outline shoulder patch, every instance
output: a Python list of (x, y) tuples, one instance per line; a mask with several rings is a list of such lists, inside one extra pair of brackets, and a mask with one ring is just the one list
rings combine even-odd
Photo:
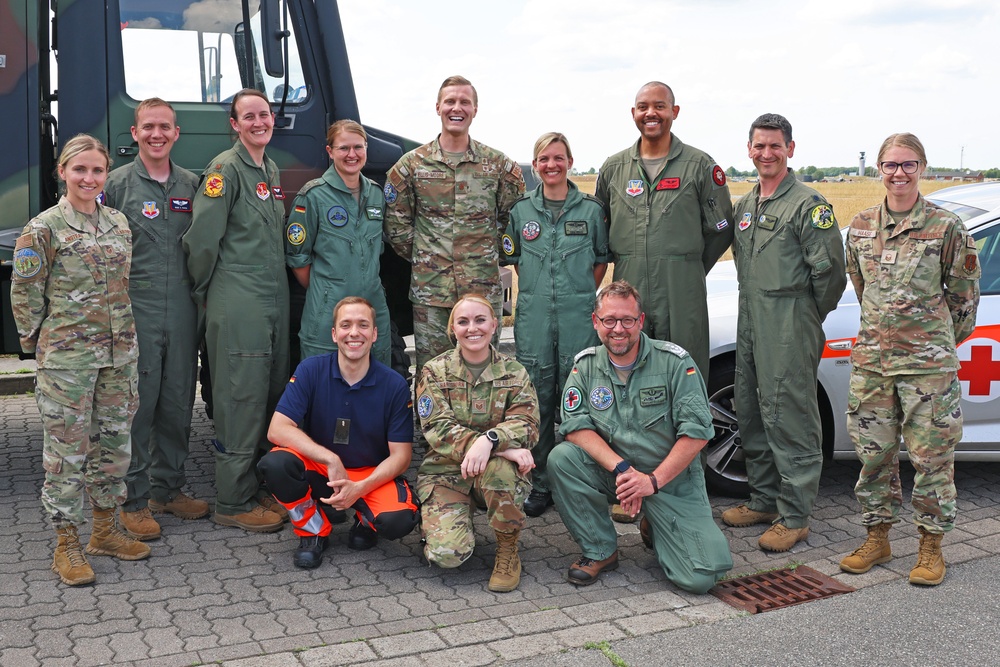
[[(41, 258), (37, 251), (32, 247), (24, 247), (14, 251), (12, 264), (13, 272), (20, 278), (24, 279), (31, 278), (38, 274), (41, 268), (42, 263)], [(969, 255), (974, 258), (974, 255)]]
[(818, 229), (828, 229), (834, 226), (835, 220), (833, 209), (829, 204), (821, 204), (811, 209), (810, 216), (812, 226)]
[(304, 226), (297, 222), (292, 222), (287, 226), (286, 235), (287, 239), (292, 246), (300, 246), (305, 242), (307, 234)]
[(712, 167), (712, 178), (715, 184), (720, 187), (726, 185), (726, 177), (725, 173), (720, 166), (717, 164)]
[(689, 356), (687, 351), (677, 344), (667, 341), (654, 340), (652, 342), (655, 349), (672, 353), (676, 356), (682, 358)]
[(204, 195), (210, 197), (215, 198), (223, 195), (225, 191), (225, 181), (223, 175), (219, 172), (213, 172), (206, 176), (205, 180)]
[(425, 394), (418, 398), (417, 409), (418, 415), (421, 419), (425, 419), (429, 417), (433, 411), (434, 405), (432, 398), (429, 395)]
[(507, 234), (502, 235), (502, 248), (505, 255), (509, 256), (513, 256), (515, 251), (513, 238)]
[(387, 204), (392, 204), (396, 201), (397, 197), (397, 190), (391, 181), (387, 181), (384, 187), (383, 194), (385, 200)]
[(574, 362), (578, 361), (583, 358), (589, 356), (595, 355), (597, 351), (597, 346), (593, 346), (584, 349), (578, 353), (574, 358)]

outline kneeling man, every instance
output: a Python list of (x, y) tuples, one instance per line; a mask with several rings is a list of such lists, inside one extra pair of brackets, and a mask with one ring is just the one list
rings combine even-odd
[(287, 509), (300, 543), (292, 561), (297, 568), (314, 568), (320, 565), (337, 510), (355, 509), (356, 519), (349, 536), (348, 547), (359, 551), (375, 546), (378, 536), (396, 540), (411, 532), (418, 522), (418, 510), (409, 483), (401, 476), (410, 465), (413, 439), (412, 405), (408, 385), (401, 376), (369, 355), (377, 336), (375, 307), (361, 297), (346, 297), (334, 307), (333, 339), (338, 351), (302, 360), (286, 388), (269, 425), (268, 438), (275, 446), (258, 464), (270, 492)]
[(601, 572), (618, 567), (617, 534), (608, 512), (608, 505), (618, 501), (629, 515), (645, 512), (639, 528), (645, 545), (654, 549), (668, 579), (683, 590), (704, 594), (733, 566), (727, 540), (712, 518), (699, 452), (714, 432), (704, 382), (691, 356), (676, 344), (652, 339), (642, 332), (645, 317), (638, 292), (626, 281), (618, 281), (602, 288), (597, 297), (592, 322), (603, 345), (579, 352), (563, 392), (561, 431), (567, 439), (552, 450), (547, 464), (555, 501), (564, 522), (582, 550), (582, 557), (570, 567), (566, 580), (577, 585), (594, 584)]

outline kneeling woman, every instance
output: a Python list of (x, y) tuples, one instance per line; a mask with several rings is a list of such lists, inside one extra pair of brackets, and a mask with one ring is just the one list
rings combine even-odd
[(422, 529), (426, 542), (424, 553), (428, 561), (445, 568), (457, 567), (471, 556), (475, 545), (471, 504), (473, 499), (486, 504), (489, 523), (497, 538), (496, 562), (488, 587), (493, 592), (509, 592), (519, 585), (521, 567), (516, 544), (525, 520), (522, 506), (531, 488), (529, 475), (534, 463), (530, 450), (539, 440), (539, 417), (536, 394), (524, 366), (494, 349), (490, 343), (498, 324), (490, 301), (478, 295), (466, 295), (454, 304), (447, 328), (457, 341), (456, 348), (431, 360), (423, 368), (417, 391), (417, 408), (428, 449), (417, 475), (417, 495), (421, 502)]

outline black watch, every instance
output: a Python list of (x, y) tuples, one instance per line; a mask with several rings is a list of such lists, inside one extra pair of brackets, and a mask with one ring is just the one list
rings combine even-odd
[(488, 439), (491, 443), (492, 450), (490, 451), (494, 452), (497, 450), (500, 440), (498, 433), (494, 430), (490, 428), (485, 434)]
[(617, 475), (622, 474), (629, 470), (632, 466), (629, 462), (624, 459), (618, 463), (612, 471)]

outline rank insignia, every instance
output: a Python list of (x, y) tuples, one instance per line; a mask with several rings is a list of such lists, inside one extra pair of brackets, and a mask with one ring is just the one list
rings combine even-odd
[(327, 213), (328, 221), (334, 226), (339, 228), (345, 226), (348, 221), (348, 215), (346, 209), (343, 207), (338, 205), (330, 208)]
[(613, 394), (610, 388), (603, 386), (599, 386), (591, 391), (590, 396), (591, 405), (596, 409), (602, 411), (608, 409), (613, 404), (614, 400)]
[(724, 172), (719, 165), (714, 165), (712, 173), (712, 178), (716, 185), (720, 187), (726, 185), (726, 177)]
[(563, 398), (563, 407), (566, 412), (573, 412), (579, 409), (582, 404), (582, 397), (580, 391), (575, 387), (570, 386), (565, 390)]
[(306, 238), (306, 230), (299, 222), (294, 222), (289, 224), (286, 231), (286, 236), (290, 244), (294, 246), (299, 246), (303, 244)]
[(478, 414), (483, 414), (487, 412), (487, 401), (484, 399), (474, 399), (472, 402), (472, 412)]
[(750, 212), (746, 212), (741, 220), (738, 225), (739, 231), (744, 231), (750, 227), (752, 223), (752, 215)]
[(157, 217), (160, 212), (156, 205), (156, 201), (144, 201), (143, 203), (142, 212), (143, 216), (149, 219), (153, 219)]
[(504, 234), (502, 238), (502, 247), (504, 254), (511, 257), (514, 253), (514, 243), (512, 237), (506, 234)]
[(182, 198), (170, 198), (170, 211), (175, 212), (192, 212), (192, 203), (190, 199)]
[(644, 185), (642, 179), (629, 180), (625, 191), (627, 195), (634, 197), (639, 195), (643, 193), (644, 189)]
[(21, 278), (30, 278), (38, 274), (41, 267), (41, 259), (39, 254), (32, 247), (26, 247), (16, 251), (13, 256), (13, 270), (15, 274)]
[(208, 175), (205, 180), (204, 195), (210, 197), (215, 198), (221, 196), (225, 190), (225, 182), (222, 174), (216, 172)]
[(256, 187), (256, 194), (260, 200), (265, 201), (271, 196), (271, 191), (266, 183), (262, 182), (259, 182)]
[(384, 187), (383, 193), (385, 199), (388, 204), (391, 204), (395, 202), (397, 198), (397, 192), (395, 188), (392, 184), (387, 182)]
[(538, 222), (534, 221), (528, 221), (525, 225), (522, 231), (522, 237), (527, 241), (535, 240), (540, 234), (540, 226)]
[(434, 406), (433, 401), (429, 395), (423, 395), (418, 400), (417, 408), (418, 416), (422, 419), (426, 419), (431, 415)]
[(830, 229), (835, 223), (835, 219), (832, 207), (827, 204), (822, 204), (812, 209), (810, 215), (812, 226), (818, 229)]

